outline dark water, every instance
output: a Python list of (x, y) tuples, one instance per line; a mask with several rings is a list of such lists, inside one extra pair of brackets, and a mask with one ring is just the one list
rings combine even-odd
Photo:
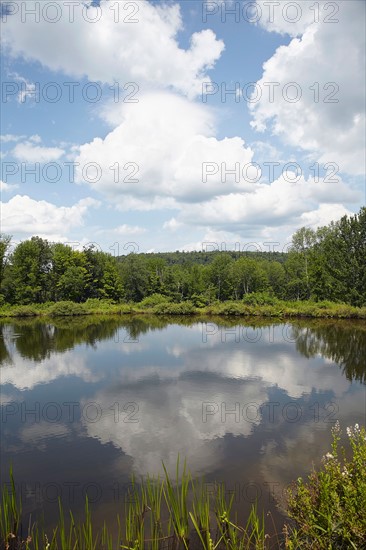
[(2, 322), (0, 343), (1, 381), (1, 472), (3, 481), (8, 481), (9, 463), (13, 464), (17, 487), (23, 498), (25, 512), (35, 518), (43, 509), (46, 525), (54, 522), (58, 497), (81, 518), (85, 493), (90, 497), (97, 524), (123, 510), (131, 473), (141, 476), (162, 473), (161, 461), (174, 472), (178, 454), (186, 459), (193, 476), (203, 476), (210, 491), (215, 480), (223, 484), (228, 496), (233, 494), (236, 509), (243, 518), (253, 501), (258, 500), (260, 509), (272, 512), (276, 528), (281, 529), (283, 518), (278, 507), (288, 483), (310, 470), (329, 449), (331, 426), (339, 419), (342, 428), (355, 423), (365, 424), (366, 340), (366, 322), (321, 320), (271, 324), (267, 321), (232, 320), (141, 317), (61, 319), (46, 323), (36, 320)]

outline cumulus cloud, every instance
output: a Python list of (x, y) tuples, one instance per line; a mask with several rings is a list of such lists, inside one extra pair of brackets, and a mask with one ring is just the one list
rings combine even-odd
[(99, 8), (89, 0), (66, 3), (58, 0), (59, 8), (47, 9), (38, 2), (28, 0), (26, 10), (40, 10), (39, 22), (34, 16), (27, 16), (26, 24), (22, 23), (23, 4), (15, 14), (7, 16), (1, 39), (13, 56), (22, 56), (28, 60), (37, 60), (54, 71), (60, 71), (77, 78), (86, 76), (89, 80), (112, 84), (116, 82), (122, 84), (133, 81), (142, 86), (172, 87), (188, 95), (200, 94), (202, 83), (208, 80), (206, 71), (212, 67), (223, 51), (224, 45), (209, 28), (192, 34), (189, 49), (180, 49), (176, 35), (183, 27), (179, 4), (154, 5), (146, 0), (141, 0), (137, 3), (121, 0), (117, 3), (109, 0), (101, 0)]
[(37, 235), (54, 241), (67, 240), (64, 231), (74, 227), (83, 226), (87, 214), (90, 207), (96, 207), (100, 204), (97, 200), (90, 198), (81, 199), (78, 203), (70, 207), (61, 206), (59, 207), (44, 200), (40, 201), (35, 200), (26, 195), (16, 195), (7, 202), (1, 203), (2, 221), (2, 230), (6, 233), (13, 234), (19, 234), (27, 236)]
[[(225, 241), (232, 241), (244, 231), (256, 237), (285, 226), (288, 237), (300, 224), (323, 225), (328, 224), (330, 212), (340, 217), (351, 212), (341, 203), (355, 204), (362, 200), (360, 192), (347, 186), (339, 175), (328, 169), (325, 177), (306, 177), (300, 172), (296, 174), (290, 170), (282, 171), (282, 175), (270, 183), (265, 183), (265, 175), (253, 165), (254, 152), (238, 137), (220, 139), (216, 137), (215, 119), (211, 110), (206, 105), (198, 105), (171, 93), (159, 93), (145, 94), (137, 105), (124, 104), (116, 109), (108, 108), (103, 115), (116, 126), (104, 139), (98, 138), (81, 146), (77, 162), (77, 182), (88, 184), (92, 189), (100, 192), (122, 210), (174, 209), (177, 213), (163, 224), (163, 229), (172, 232), (190, 226), (204, 226), (206, 234), (219, 231), (225, 232)], [(82, 167), (94, 161), (100, 166), (100, 177), (90, 181), (84, 181)], [(276, 150), (270, 148), (271, 156), (276, 155)], [(187, 247), (197, 249), (195, 242)], [(261, 144), (258, 149), (268, 151)]]
[(1, 180), (0, 181), (0, 192), (11, 192), (17, 188), (19, 186), (15, 184), (12, 185), (7, 183), (6, 183)]
[[(364, 23), (365, 3), (352, 0), (348, 2), (329, 3), (338, 6), (337, 22), (328, 21), (323, 1), (318, 23), (313, 23), (314, 15), (307, 2), (302, 4), (302, 12), (308, 14), (301, 19), (300, 26), (295, 30), (292, 24), (276, 16), (272, 24), (264, 18), (261, 22), (267, 30), (301, 36), (292, 39), (288, 46), (281, 46), (263, 66), (263, 77), (256, 83), (263, 92), (260, 100), (249, 104), (253, 117), (252, 126), (259, 131), (268, 130), (279, 136), (285, 143), (310, 152), (321, 163), (336, 162), (342, 172), (357, 175), (363, 174), (365, 169), (365, 89), (364, 85), (365, 43)], [(273, 98), (268, 91), (268, 83), (274, 83)], [(284, 0), (278, 8), (279, 14), (285, 4)]]
[[(80, 147), (80, 153), (76, 160), (80, 165), (77, 170), (77, 180), (83, 182), (82, 167), (93, 161), (101, 166), (101, 178), (86, 182), (94, 189), (121, 203), (125, 203), (126, 196), (151, 203), (151, 199), (158, 198), (169, 201), (172, 207), (176, 206), (175, 201), (194, 202), (234, 190), (249, 190), (253, 185), (241, 175), (237, 182), (234, 175), (227, 175), (225, 182), (222, 177), (221, 165), (223, 164), (231, 171), (237, 162), (244, 166), (251, 162), (253, 154), (240, 137), (226, 138), (219, 140), (215, 137), (214, 120), (209, 109), (172, 94), (162, 92), (146, 94), (137, 105), (125, 104), (115, 116), (121, 121), (115, 129), (107, 135), (105, 139), (97, 138), (90, 143)], [(120, 174), (110, 167), (118, 165)], [(210, 178), (205, 178), (204, 170), (210, 173)]]
[(0, 136), (0, 142), (6, 143), (11, 142), (16, 142), (24, 138), (26, 136), (20, 135), (9, 134), (5, 134)]
[(38, 142), (33, 141), (29, 140), (17, 144), (12, 151), (12, 155), (18, 160), (23, 162), (36, 163), (45, 163), (53, 161), (56, 161), (62, 157), (65, 152), (63, 149), (56, 147), (45, 147), (33, 144)]
[[(351, 213), (339, 202), (343, 200), (348, 201), (358, 200), (359, 195), (351, 190), (342, 182), (335, 187), (333, 183), (325, 183), (323, 178), (318, 182), (313, 178), (306, 179), (302, 176), (297, 183), (291, 183), (288, 178), (288, 174), (285, 174), (270, 184), (257, 184), (253, 193), (233, 193), (220, 197), (182, 209), (179, 219), (186, 223), (220, 227), (230, 227), (237, 230), (256, 227), (258, 229), (268, 226), (277, 227), (282, 224), (298, 224), (304, 214), (303, 222), (307, 220), (306, 215), (307, 213), (309, 223), (317, 218), (320, 226), (329, 222), (328, 215), (333, 208), (333, 220), (335, 213), (340, 216)], [(319, 207), (319, 202), (325, 204)], [(293, 172), (291, 178), (296, 177)], [(317, 215), (310, 213), (317, 212)]]
[(286, 0), (278, 0), (275, 2), (269, 2), (266, 0), (256, 0), (257, 10), (253, 12), (253, 21), (258, 20), (258, 24), (268, 31), (286, 35), (287, 34), (293, 37), (301, 35), (311, 24), (315, 25), (320, 19), (320, 12), (323, 20), (328, 16), (329, 20), (336, 20), (337, 18), (333, 12), (338, 13), (338, 9), (323, 10), (327, 0), (322, 0), (318, 3), (319, 9), (318, 11), (311, 1), (299, 2), (289, 2)]

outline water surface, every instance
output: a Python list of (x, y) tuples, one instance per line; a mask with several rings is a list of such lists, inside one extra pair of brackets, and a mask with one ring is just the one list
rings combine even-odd
[(1, 367), (1, 478), (7, 481), (9, 464), (13, 464), (18, 489), (23, 498), (25, 511), (35, 517), (43, 510), (46, 524), (54, 522), (59, 495), (66, 507), (81, 515), (85, 493), (92, 502), (97, 523), (123, 509), (132, 472), (137, 476), (162, 473), (162, 460), (170, 471), (174, 471), (178, 454), (186, 458), (192, 475), (204, 477), (209, 489), (214, 490), (213, 480), (223, 483), (228, 496), (233, 493), (236, 509), (244, 517), (251, 503), (257, 500), (261, 508), (272, 513), (278, 529), (284, 521), (278, 507), (288, 483), (310, 470), (329, 449), (331, 427), (337, 419), (343, 428), (356, 422), (365, 423), (366, 327), (363, 321), (317, 320), (280, 323), (264, 320), (174, 318), (131, 316), (59, 319), (46, 323), (40, 320), (1, 321), (0, 357)]

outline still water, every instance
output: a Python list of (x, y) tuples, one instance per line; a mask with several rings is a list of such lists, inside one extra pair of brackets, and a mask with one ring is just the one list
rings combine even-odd
[(286, 488), (292, 480), (307, 473), (329, 449), (331, 428), (338, 419), (342, 428), (355, 423), (365, 424), (366, 326), (364, 321), (309, 320), (280, 323), (264, 320), (208, 319), (145, 316), (99, 317), (73, 319), (2, 321), (0, 345), (1, 383), (1, 476), (6, 483), (12, 462), (18, 491), (22, 497), (25, 515), (31, 513), (33, 519), (43, 511), (46, 525), (51, 525), (57, 515), (57, 497), (80, 518), (86, 493), (91, 501), (96, 524), (123, 511), (132, 473), (137, 477), (162, 474), (162, 460), (170, 471), (174, 471), (178, 454), (185, 459), (193, 476), (204, 478), (209, 490), (214, 481), (222, 483), (228, 496), (234, 494), (235, 507), (243, 518), (254, 500), (265, 513), (270, 511), (277, 529), (281, 529), (283, 518), (280, 508)]

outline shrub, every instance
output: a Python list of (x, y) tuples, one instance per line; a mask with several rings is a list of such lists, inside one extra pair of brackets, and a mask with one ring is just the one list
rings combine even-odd
[(267, 292), (254, 292), (256, 293), (251, 293), (244, 296), (242, 300), (245, 304), (252, 305), (276, 305), (279, 301), (276, 297)]
[(344, 447), (338, 448), (341, 432), (338, 423), (332, 431), (333, 435), (332, 452), (325, 455), (322, 460), (322, 468), (318, 471), (313, 471), (306, 482), (299, 478), (293, 488), (288, 490), (288, 516), (296, 521), (296, 527), (290, 532), (287, 525), (287, 548), (291, 549), (312, 548), (323, 549), (366, 548), (366, 431), (364, 427), (360, 429), (357, 424), (352, 428), (347, 428), (348, 439), (351, 452), (351, 459), (346, 460), (346, 451)]
[(192, 294), (191, 300), (194, 306), (200, 308), (202, 308), (208, 305), (209, 301), (204, 295), (200, 294), (194, 294), (193, 296)]
[(27, 305), (21, 305), (13, 307), (9, 312), (9, 315), (16, 317), (22, 317), (35, 316), (39, 313), (38, 312), (35, 306)]
[(155, 293), (145, 298), (141, 301), (139, 305), (142, 307), (153, 307), (159, 304), (166, 303), (170, 302), (170, 299), (168, 297), (158, 293)]
[(191, 314), (195, 313), (195, 308), (191, 301), (185, 301), (187, 302), (175, 303), (168, 303), (170, 302), (162, 303), (157, 305), (153, 308), (153, 312), (157, 314), (161, 314), (182, 315)]
[(243, 304), (236, 302), (226, 302), (221, 305), (219, 309), (219, 313), (225, 315), (242, 315), (245, 311), (245, 307), (243, 307)]
[(105, 299), (92, 298), (88, 298), (85, 303), (85, 307), (90, 310), (107, 310), (115, 303), (111, 300)]
[(83, 315), (88, 314), (84, 304), (71, 302), (72, 301), (60, 301), (51, 306), (49, 310), (49, 315), (54, 316), (64, 316)]

